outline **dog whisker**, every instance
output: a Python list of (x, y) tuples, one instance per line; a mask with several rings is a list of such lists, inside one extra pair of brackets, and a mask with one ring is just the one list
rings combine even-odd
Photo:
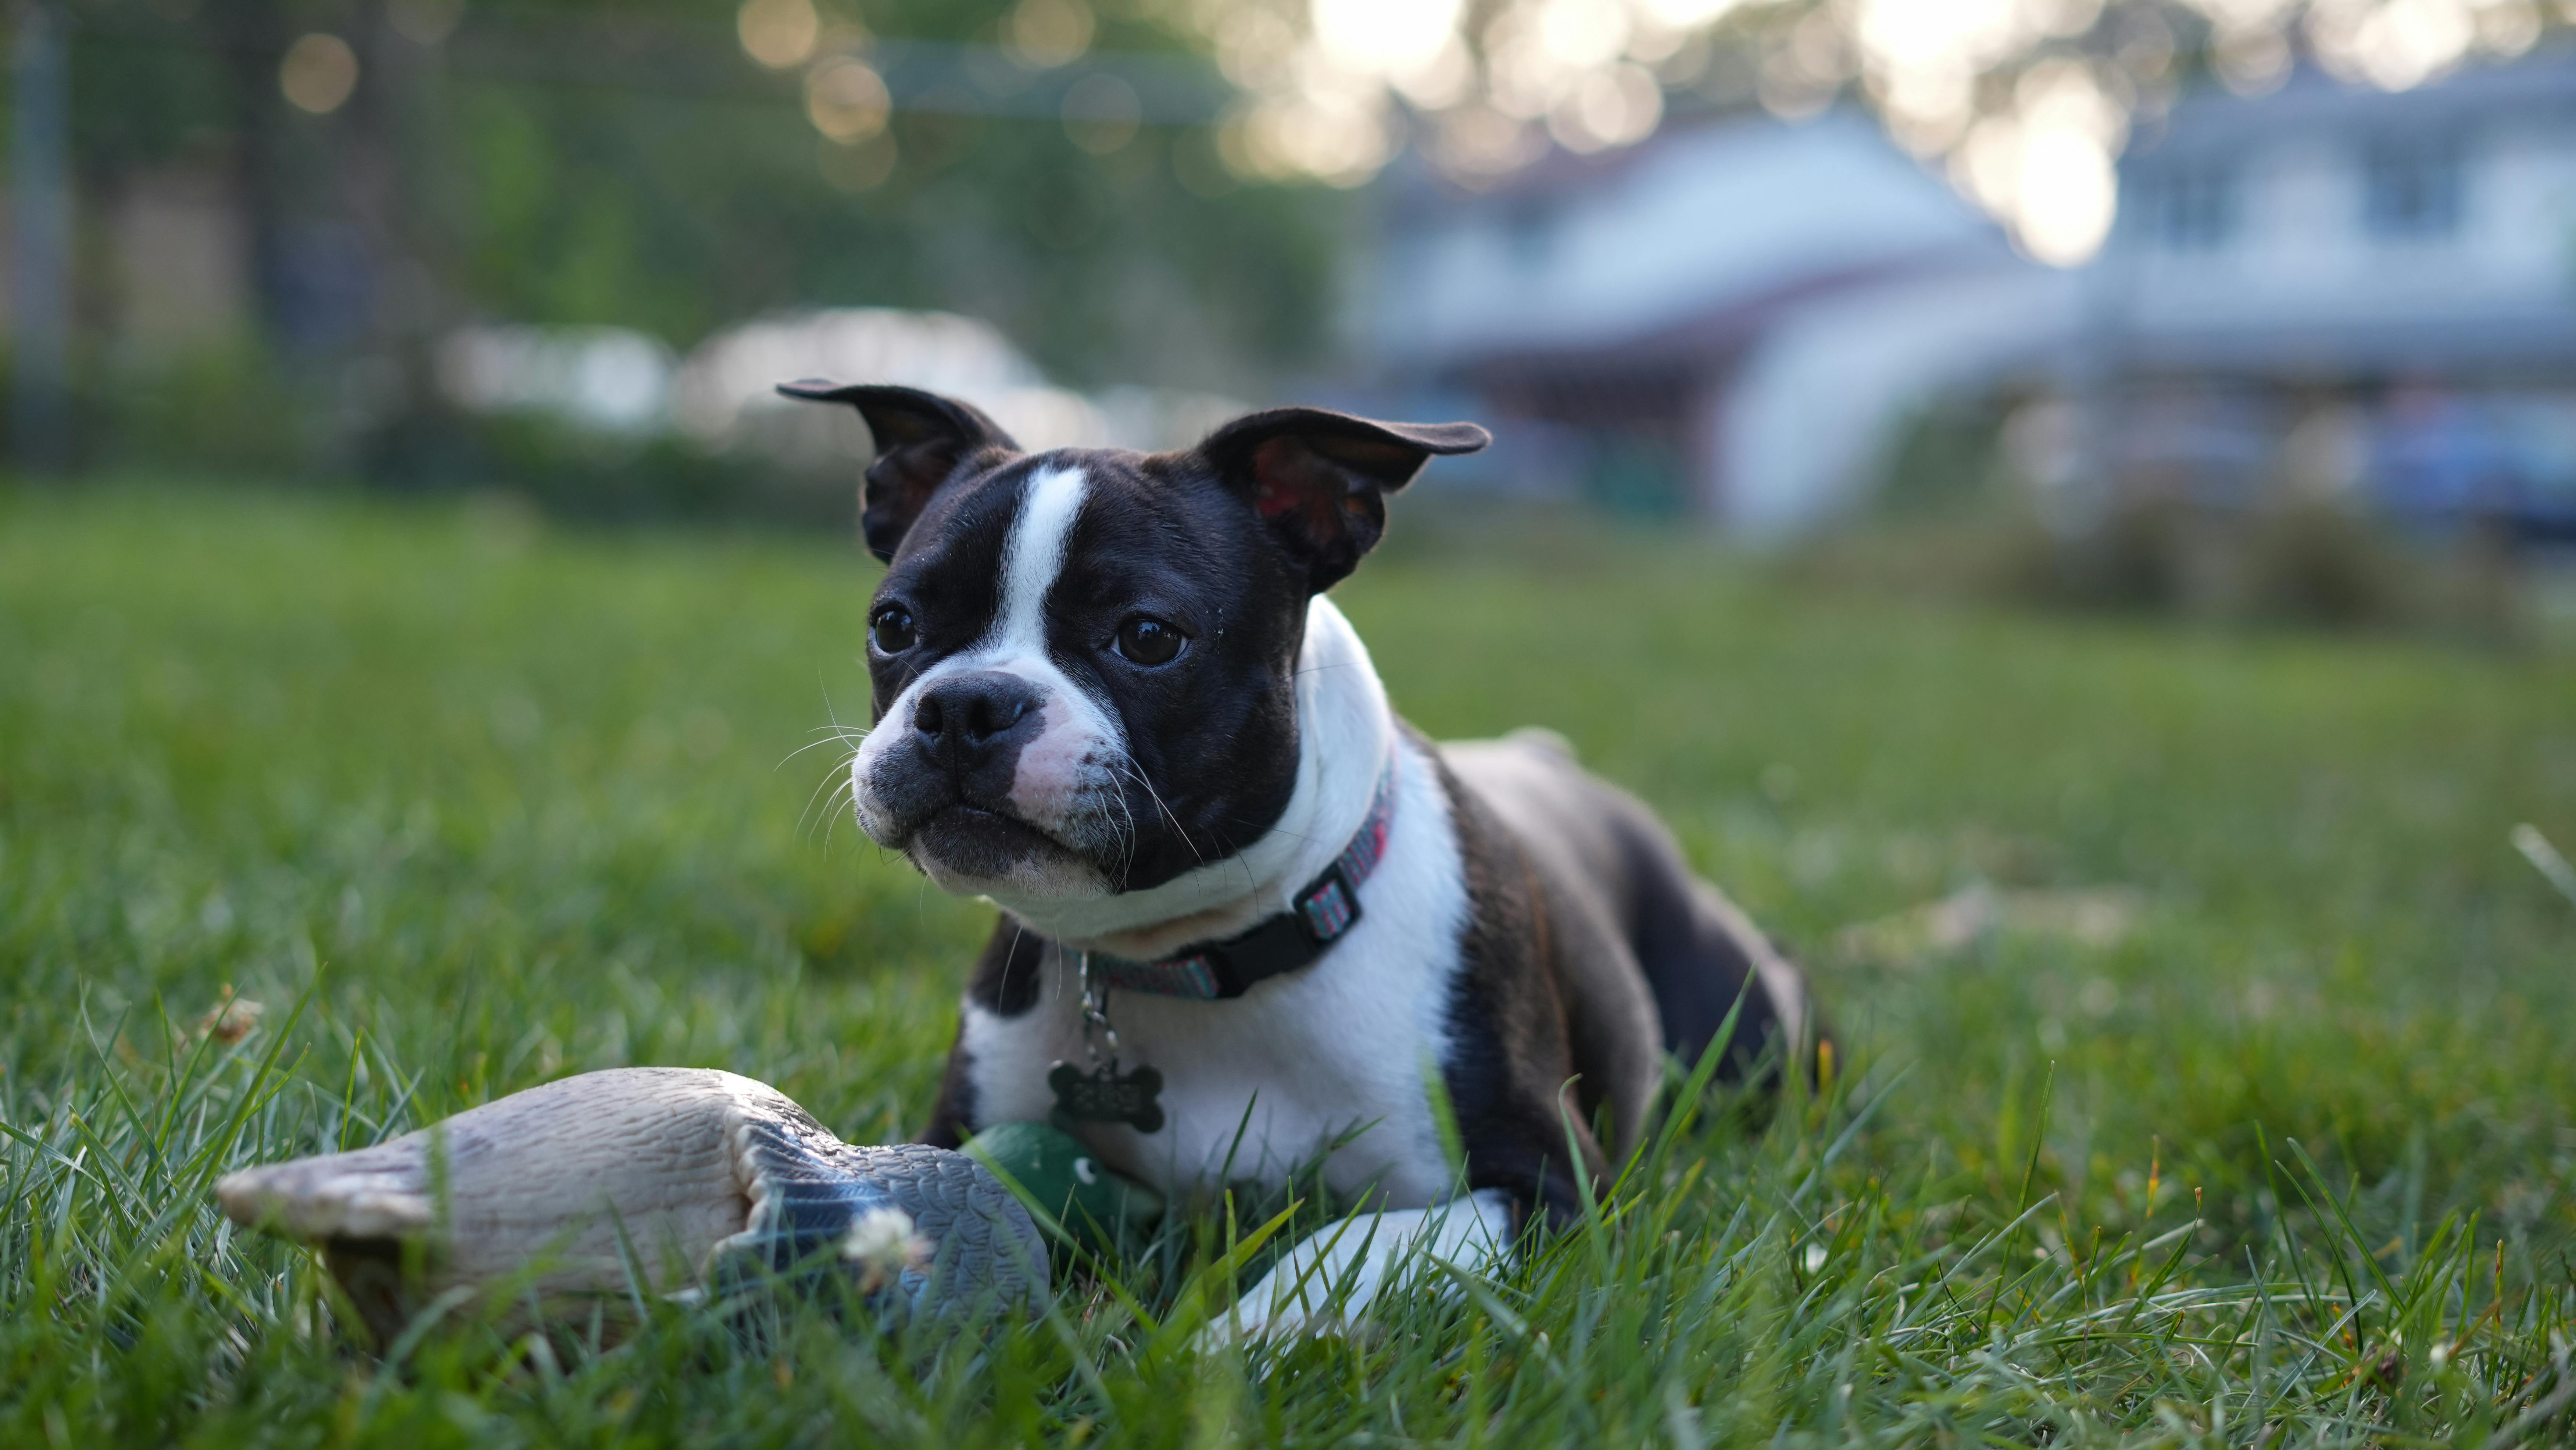
[[(811, 843), (818, 828), (823, 834), (823, 846), (828, 849), (839, 813), (838, 807), (847, 788), (846, 783), (836, 783), (828, 778), (817, 785), (815, 794), (821, 801), (819, 813), (810, 824), (800, 815), (800, 825), (807, 841)], [(815, 814), (815, 803), (809, 798), (807, 814)]]
[(808, 733), (824, 735), (825, 739), (812, 742), (789, 753), (780, 763), (781, 769), (789, 761), (809, 750), (838, 741), (855, 746), (863, 742), (872, 731), (872, 727), (860, 727), (845, 725), (839, 721), (827, 688), (823, 691), (828, 724), (810, 728)]
[(856, 800), (855, 784), (844, 776), (827, 801), (826, 848), (830, 843), (839, 821), (854, 811)]
[(1134, 761), (1132, 754), (1125, 754), (1123, 771), (1143, 789), (1172, 824), (1176, 832), (1202, 865), (1208, 859), (1191, 838), (1185, 827), (1145, 776), (1140, 765)]
[(827, 772), (809, 795), (804, 812), (800, 813), (799, 824), (803, 824), (805, 815), (813, 809), (814, 798), (827, 787), (848, 784), (850, 777), (849, 764), (856, 757), (854, 752), (849, 756), (845, 757)]
[(811, 742), (793, 750), (783, 757), (776, 768), (780, 768), (809, 751), (835, 744), (853, 744), (864, 740), (865, 733), (832, 732), (827, 734), (827, 738)]
[(825, 800), (824, 810), (829, 811), (829, 802), (824, 793), (834, 788), (833, 775), (827, 774), (814, 785), (798, 818), (797, 824), (800, 833), (810, 842), (817, 799)]
[[(1123, 820), (1120, 838), (1123, 842), (1123, 857), (1120, 879), (1122, 883), (1131, 875), (1140, 835), (1132, 809), (1122, 791), (1099, 792), (1117, 806)], [(1119, 769), (1113, 760), (1111, 767), (1113, 772)]]
[(827, 686), (821, 689), (829, 723), (808, 731), (825, 737), (793, 750), (773, 769), (784, 769), (787, 764), (812, 749), (837, 743), (849, 747), (848, 751), (810, 794), (797, 824), (810, 843), (813, 829), (807, 822), (814, 811), (817, 796), (822, 799), (823, 850), (829, 851), (845, 795), (855, 808), (855, 781), (851, 769), (870, 730), (840, 723)]
[(1231, 858), (1242, 870), (1246, 878), (1246, 891), (1257, 890), (1259, 883), (1253, 872), (1249, 860), (1236, 848), (1222, 830), (1212, 825), (1210, 829), (1215, 832), (1220, 843), (1225, 847)]

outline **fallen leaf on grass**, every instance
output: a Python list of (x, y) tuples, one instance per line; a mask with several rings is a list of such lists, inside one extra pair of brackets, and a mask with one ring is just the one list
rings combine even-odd
[(237, 1044), (255, 1030), (265, 1010), (263, 1004), (254, 1000), (234, 997), (225, 1001), (199, 1018), (192, 1029), (199, 1036), (210, 1036), (226, 1046)]
[(2001, 891), (1980, 881), (1950, 895), (1895, 914), (1844, 928), (1835, 938), (1836, 949), (1847, 960), (1895, 965), (1954, 952), (1994, 934), (2008, 933), (2057, 938), (2096, 948), (2111, 946), (2128, 935), (2145, 906), (2145, 894), (2128, 887)]

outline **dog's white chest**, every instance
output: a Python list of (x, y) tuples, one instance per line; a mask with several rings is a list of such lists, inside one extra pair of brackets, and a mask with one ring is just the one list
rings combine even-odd
[[(1362, 891), (1362, 919), (1315, 965), (1259, 985), (1237, 1000), (1210, 1002), (1113, 992), (1107, 1003), (1128, 1067), (1150, 1065), (1163, 1075), (1164, 1127), (1148, 1135), (1123, 1125), (1099, 1125), (1085, 1135), (1110, 1163), (1169, 1192), (1213, 1188), (1229, 1181), (1276, 1184), (1347, 1138), (1325, 1163), (1325, 1181), (1339, 1194), (1374, 1185), (1393, 1208), (1430, 1204), (1452, 1189), (1428, 1087), (1448, 1057), (1450, 1010), (1467, 910), (1463, 865), (1445, 797), (1431, 763), (1409, 744), (1400, 751), (1398, 802), (1384, 859)], [(964, 1035), (978, 1123), (1045, 1118), (1055, 1102), (1045, 1077), (1053, 1062), (1087, 1063), (1075, 973), (1052, 958), (1037, 1004), (1009, 1019), (969, 1005)]]

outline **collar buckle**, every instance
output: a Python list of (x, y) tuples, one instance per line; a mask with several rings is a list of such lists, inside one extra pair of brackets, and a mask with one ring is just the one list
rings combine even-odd
[(1193, 945), (1154, 962), (1137, 962), (1102, 954), (1091, 962), (1104, 985), (1121, 990), (1193, 1000), (1222, 1000), (1238, 997), (1260, 982), (1309, 966), (1363, 918), (1358, 888), (1374, 872), (1388, 844), (1396, 792), (1397, 761), (1391, 757), (1382, 769), (1368, 816), (1343, 851), (1291, 899), (1287, 911), (1272, 916), (1229, 939)]
[(1355, 885), (1340, 860), (1336, 860), (1301, 894), (1295, 904), (1294, 917), (1308, 941), (1318, 948), (1328, 947), (1361, 919), (1362, 909)]

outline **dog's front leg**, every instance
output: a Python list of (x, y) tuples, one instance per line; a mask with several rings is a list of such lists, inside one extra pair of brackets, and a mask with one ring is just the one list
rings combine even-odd
[(1212, 1323), (1202, 1336), (1202, 1347), (1214, 1347), (1237, 1339), (1340, 1332), (1364, 1320), (1380, 1293), (1409, 1268), (1436, 1271), (1432, 1258), (1471, 1270), (1492, 1263), (1510, 1246), (1512, 1232), (1512, 1195), (1504, 1189), (1487, 1189), (1425, 1208), (1361, 1213), (1339, 1220), (1292, 1246), (1239, 1302), (1231, 1317)]

